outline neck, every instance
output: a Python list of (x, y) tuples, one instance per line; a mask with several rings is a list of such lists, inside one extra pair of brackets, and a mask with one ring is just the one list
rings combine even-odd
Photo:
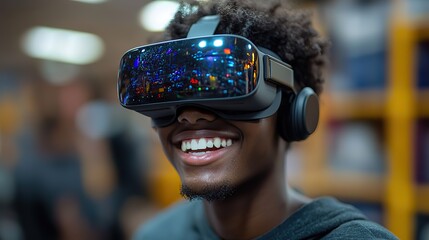
[(211, 225), (216, 233), (224, 239), (251, 239), (262, 235), (280, 224), (289, 216), (305, 203), (308, 200), (295, 194), (287, 185), (283, 166), (278, 166), (271, 171), (275, 171), (266, 173), (243, 186), (241, 186), (233, 196), (225, 200), (209, 202), (205, 201), (205, 210)]

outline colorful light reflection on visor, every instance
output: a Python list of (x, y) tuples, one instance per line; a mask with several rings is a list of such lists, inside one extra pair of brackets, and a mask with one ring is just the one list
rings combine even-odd
[(127, 106), (178, 101), (183, 102), (201, 99), (211, 99), (228, 98), (244, 96), (250, 93), (256, 88), (258, 80), (258, 53), (253, 44), (246, 39), (236, 36), (220, 35), (193, 39), (183, 39), (135, 48), (127, 52), (121, 59), (118, 85), (119, 97), (121, 104)]

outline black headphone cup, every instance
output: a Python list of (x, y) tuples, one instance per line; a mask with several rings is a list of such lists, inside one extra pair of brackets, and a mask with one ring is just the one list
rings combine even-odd
[(311, 94), (306, 98), (305, 111), (305, 129), (308, 133), (309, 135), (313, 133), (316, 129), (318, 124), (319, 118), (319, 100), (317, 95), (315, 94)]
[[(291, 100), (288, 99), (283, 102), (282, 111), (279, 115), (279, 127), (280, 135), (287, 141), (298, 141), (306, 139), (310, 135), (314, 132), (317, 126), (319, 117), (319, 101), (317, 95), (311, 88), (307, 87), (301, 90), (296, 96), (292, 96)], [(286, 104), (288, 106), (283, 106)]]

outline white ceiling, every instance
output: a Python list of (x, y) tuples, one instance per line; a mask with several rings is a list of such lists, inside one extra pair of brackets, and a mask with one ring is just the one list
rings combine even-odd
[(130, 48), (147, 43), (149, 39), (156, 39), (162, 33), (149, 33), (144, 31), (138, 23), (138, 16), (140, 9), (150, 0), (111, 0), (101, 4), (88, 4), (67, 0), (0, 0), (0, 73), (8, 72), (10, 74), (23, 74), (27, 77), (36, 75), (40, 72), (41, 60), (32, 59), (24, 54), (20, 46), (21, 36), (29, 29), (34, 26), (44, 26), (62, 28), (93, 33), (101, 37), (105, 44), (105, 52), (101, 60), (95, 63), (81, 67), (82, 74), (114, 83), (116, 77), (119, 60), (123, 53)]

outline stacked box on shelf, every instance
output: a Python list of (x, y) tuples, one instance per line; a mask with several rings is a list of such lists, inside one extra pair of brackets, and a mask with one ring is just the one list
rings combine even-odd
[[(416, 155), (415, 165), (416, 179), (417, 183), (422, 184), (429, 184), (429, 120), (428, 116), (424, 116), (424, 118), (421, 118), (416, 121), (416, 151), (415, 149)], [(429, 87), (429, 41), (420, 41), (417, 46), (417, 89), (420, 93), (420, 95), (424, 95), (428, 93)], [(429, 102), (425, 102), (429, 99), (427, 96), (423, 96), (423, 98), (420, 98), (418, 104), (423, 107), (419, 108), (422, 112), (418, 114), (423, 116), (425, 110), (429, 104)]]
[(415, 165), (416, 179), (417, 183), (422, 184), (429, 184), (429, 127), (429, 119), (422, 119), (418, 121), (416, 129), (416, 158)]
[(343, 121), (330, 124), (330, 140), (329, 153), (330, 157), (329, 162), (332, 169), (339, 171), (349, 171), (358, 172), (364, 174), (382, 174), (385, 170), (385, 151), (383, 141), (383, 132), (381, 120), (354, 120), (350, 121)]
[(417, 81), (418, 89), (422, 90), (423, 89), (428, 89), (429, 87), (429, 41), (423, 41), (418, 44), (417, 49), (418, 64), (417, 65)]
[(415, 228), (416, 236), (415, 240), (425, 240), (429, 239), (429, 215), (421, 214), (417, 214), (416, 217), (416, 230)]
[(386, 87), (388, 54), (387, 49), (387, 41), (388, 17), (391, 6), (390, 2), (386, 1), (373, 1), (364, 3), (361, 1), (333, 1), (332, 3), (324, 5), (322, 9), (322, 15), (327, 25), (329, 37), (332, 41), (332, 52), (331, 56), (333, 69), (331, 78), (329, 79), (330, 87), (337, 91), (361, 91), (377, 89), (381, 90)]

